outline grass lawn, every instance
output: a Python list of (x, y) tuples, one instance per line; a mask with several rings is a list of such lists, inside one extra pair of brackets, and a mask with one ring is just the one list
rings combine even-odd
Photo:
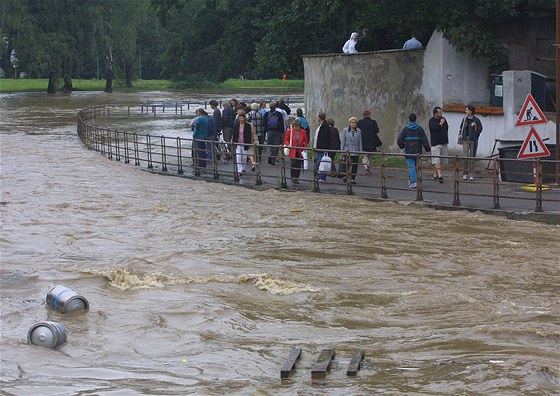
[[(207, 88), (198, 88), (194, 89), (186, 88), (175, 88), (173, 83), (168, 80), (135, 80), (131, 88), (125, 87), (122, 80), (114, 80), (113, 85), (113, 90), (117, 92), (162, 91), (183, 91), (208, 92), (253, 91), (284, 91), (303, 92), (304, 84), (303, 80), (245, 80), (231, 79), (222, 83), (214, 84)], [(46, 92), (48, 81), (47, 79), (0, 79), (0, 93), (31, 92)], [(105, 88), (105, 80), (90, 80), (72, 79), (74, 89), (78, 91), (103, 91)]]

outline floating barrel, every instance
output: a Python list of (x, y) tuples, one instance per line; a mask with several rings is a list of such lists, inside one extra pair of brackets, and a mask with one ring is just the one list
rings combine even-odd
[(37, 323), (29, 329), (27, 339), (28, 343), (53, 349), (58, 347), (66, 342), (66, 333), (64, 328), (60, 323), (47, 321)]
[(73, 290), (62, 285), (56, 285), (47, 293), (46, 300), (47, 305), (54, 309), (64, 313), (82, 310), (89, 310), (89, 304), (87, 299), (77, 293)]

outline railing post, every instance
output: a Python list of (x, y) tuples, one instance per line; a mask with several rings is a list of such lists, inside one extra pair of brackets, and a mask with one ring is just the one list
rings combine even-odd
[(238, 182), (240, 181), (240, 177), (237, 168), (237, 154), (236, 156), (237, 143), (236, 143), (232, 141), (231, 144), (232, 154), (232, 158), (233, 174), (234, 182)]
[(217, 154), (216, 141), (214, 140), (210, 142), (211, 146), (212, 157), (213, 171), (213, 178), (217, 180), (219, 177)]
[[(351, 168), (352, 164), (349, 151), (344, 152), (345, 171), (346, 169), (345, 175), (347, 194), (349, 195), (353, 195), (353, 192), (351, 180)], [(334, 154), (333, 157), (334, 159)]]
[(166, 143), (165, 136), (163, 135), (161, 135), (161, 159), (162, 165), (161, 163), (162, 168), (163, 169), (161, 170), (166, 172), (168, 170), (167, 166), (166, 149)]
[(498, 169), (499, 171), (499, 166), (498, 159), (493, 159), (494, 172), (493, 173), (493, 199), (494, 209), (500, 209), (499, 194), (499, 174)]
[(458, 156), (455, 156), (455, 160), (454, 179), (454, 183), (453, 202), (452, 206), (461, 206), (460, 197), (459, 184), (460, 174), (459, 176), (460, 171), (459, 162)]
[[(386, 170), (385, 155), (382, 151), (381, 156), (381, 164), (380, 168), (381, 176), (381, 196), (384, 200), (388, 198), (386, 180)], [(372, 165), (370, 162), (370, 167), (372, 167)]]
[(253, 142), (253, 149), (255, 165), (255, 173), (256, 179), (255, 184), (258, 185), (262, 185), (262, 180), (260, 170), (260, 161), (259, 154), (258, 139), (257, 142)]
[(422, 158), (423, 158), (422, 154), (416, 154), (416, 185), (417, 183), (416, 192), (416, 201), (423, 201), (422, 182)]
[(536, 195), (536, 203), (535, 212), (543, 212), (542, 201), (542, 164), (540, 158), (536, 158), (536, 175), (535, 179)]
[(182, 162), (182, 157), (181, 138), (179, 137), (176, 138), (177, 146), (176, 144), (177, 154), (177, 173), (179, 174), (184, 174)]
[(200, 170), (198, 164), (198, 157), (199, 155), (198, 150), (197, 139), (193, 137), (192, 144), (192, 148), (193, 168), (193, 176), (200, 176)]
[(124, 143), (124, 147), (125, 155), (124, 153), (125, 159), (124, 163), (130, 163), (129, 143), (129, 133), (125, 131), (123, 134)]
[(311, 164), (313, 171), (313, 184), (312, 191), (314, 192), (318, 192), (320, 191), (319, 187), (318, 178), (318, 170), (316, 166), (317, 158), (316, 150), (313, 147), (312, 151), (312, 155), (311, 157), (312, 159)]
[(146, 135), (146, 139), (147, 145), (146, 143), (147, 159), (147, 168), (152, 169), (153, 169), (152, 156), (151, 140), (151, 136), (148, 134)]
[(120, 162), (121, 158), (120, 151), (120, 146), (119, 131), (117, 130), (115, 130), (115, 147), (116, 155), (115, 159)]
[(285, 158), (286, 158), (283, 154), (283, 149), (281, 145), (278, 152), (280, 156), (281, 162), (280, 174), (281, 178), (280, 185), (281, 188), (286, 189), (288, 188), (287, 184), (286, 175), (286, 166), (285, 168), (286, 163)]
[(139, 166), (140, 165), (139, 148), (138, 138), (138, 134), (134, 133), (133, 138), (134, 153), (135, 159), (135, 165)]

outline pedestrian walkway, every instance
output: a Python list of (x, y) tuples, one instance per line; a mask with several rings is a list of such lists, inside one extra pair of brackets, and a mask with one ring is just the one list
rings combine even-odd
[[(226, 164), (218, 160), (215, 170), (213, 166), (200, 170), (200, 174), (195, 176), (189, 171), (182, 176), (200, 180), (213, 181), (260, 189), (269, 189), (273, 188), (290, 191), (306, 191), (327, 194), (354, 195), (373, 200), (387, 200), (418, 203), (434, 208), (451, 210), (460, 209), (503, 215), (511, 218), (532, 219), (560, 224), (560, 188), (553, 186), (548, 191), (542, 191), (542, 212), (536, 211), (538, 199), (536, 191), (527, 191), (521, 188), (525, 184), (499, 181), (493, 171), (479, 168), (474, 172), (474, 181), (466, 181), (460, 177), (455, 177), (453, 170), (447, 170), (444, 183), (434, 180), (431, 175), (433, 170), (431, 165), (427, 165), (415, 189), (408, 189), (408, 169), (395, 167), (382, 169), (375, 167), (371, 176), (366, 175), (362, 168), (356, 179), (356, 184), (344, 182), (342, 178), (329, 176), (324, 183), (316, 181), (316, 174), (312, 168), (303, 171), (297, 185), (290, 180), (289, 160), (280, 159), (275, 166), (269, 166), (265, 161), (253, 172), (248, 169), (246, 173), (237, 174), (232, 163)], [(174, 169), (168, 169), (165, 174), (173, 173)], [(150, 169), (154, 172), (163, 173), (159, 169)]]

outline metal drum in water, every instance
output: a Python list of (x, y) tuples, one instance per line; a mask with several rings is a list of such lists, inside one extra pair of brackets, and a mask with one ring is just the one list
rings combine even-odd
[(62, 285), (56, 285), (47, 293), (46, 300), (47, 305), (63, 313), (89, 309), (89, 304), (86, 298), (80, 295), (73, 290)]
[(66, 332), (63, 326), (56, 322), (45, 321), (47, 322), (40, 322), (35, 324), (29, 329), (27, 337), (28, 343), (53, 349), (58, 347), (66, 342)]

